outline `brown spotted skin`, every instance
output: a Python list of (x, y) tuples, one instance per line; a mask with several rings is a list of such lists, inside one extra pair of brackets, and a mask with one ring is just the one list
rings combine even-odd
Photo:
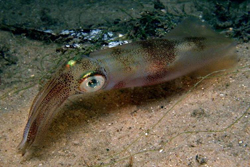
[(102, 67), (100, 67), (96, 61), (84, 56), (80, 59), (76, 60), (76, 64), (70, 67), (65, 64), (54, 76), (43, 88), (38, 94), (34, 100), (30, 110), (28, 121), (25, 128), (23, 135), (23, 139), (21, 143), (20, 143), (18, 147), (18, 151), (23, 155), (29, 150), (32, 145), (34, 146), (39, 144), (41, 138), (45, 133), (53, 119), (56, 115), (59, 107), (63, 104), (68, 97), (72, 95), (78, 94), (80, 93), (79, 88), (79, 81), (81, 80), (81, 76), (86, 72), (91, 71), (95, 71), (102, 75), (106, 75)]
[(168, 81), (192, 72), (205, 70), (212, 71), (221, 68), (226, 68), (232, 66), (237, 61), (237, 57), (235, 53), (235, 45), (232, 40), (226, 38), (214, 32), (206, 24), (192, 18), (185, 21), (163, 39), (154, 39), (146, 41), (140, 41), (120, 46), (91, 53), (89, 57), (83, 56), (75, 60), (73, 64), (69, 62), (64, 65), (44, 87), (35, 98), (31, 107), (27, 123), (23, 134), (23, 138), (17, 149), (24, 155), (33, 146), (38, 145), (52, 121), (59, 110), (58, 109), (65, 101), (69, 96), (81, 93), (86, 94), (86, 92), (80, 92), (79, 87), (85, 76), (92, 74), (97, 74), (103, 76), (106, 80), (102, 90), (118, 89), (122, 88), (143, 86), (156, 84)]

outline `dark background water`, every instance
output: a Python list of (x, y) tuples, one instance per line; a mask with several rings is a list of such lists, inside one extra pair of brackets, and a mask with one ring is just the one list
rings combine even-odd
[[(161, 14), (162, 20), (171, 18), (192, 16), (201, 17), (207, 21), (217, 29), (224, 30), (228, 28), (233, 28), (232, 36), (240, 38), (245, 41), (249, 41), (249, 19), (250, 5), (249, 0), (243, 0), (239, 1), (233, 0), (221, 1), (211, 0), (192, 1), (182, 0), (150, 0), (80, 0), (76, 0), (72, 1), (68, 0), (38, 0), (34, 1), (28, 0), (10, 0), (8, 1), (0, 1), (0, 7), (1, 11), (0, 16), (0, 21), (1, 25), (14, 26), (30, 29), (51, 30), (57, 33), (66, 29), (77, 29), (82, 28), (84, 29), (102, 27), (112, 27), (116, 24), (128, 22), (134, 19), (136, 20), (145, 17), (145, 11), (151, 12), (151, 15), (159, 16), (159, 11), (163, 9), (165, 14)], [(146, 23), (139, 22), (140, 26), (144, 27)], [(151, 20), (145, 20), (149, 22)]]

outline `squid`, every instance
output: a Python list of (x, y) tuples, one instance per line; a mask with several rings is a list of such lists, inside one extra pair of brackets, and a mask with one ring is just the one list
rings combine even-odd
[(229, 68), (237, 62), (237, 56), (235, 51), (236, 45), (234, 41), (214, 31), (205, 23), (195, 18), (188, 18), (178, 25), (174, 30), (167, 34), (164, 38), (133, 42), (128, 44), (123, 45), (94, 52), (87, 56), (83, 56), (76, 58), (70, 60), (63, 65), (50, 80), (40, 91), (35, 98), (29, 112), (28, 120), (24, 130), (22, 140), (18, 147), (18, 151), (24, 156), (33, 146), (37, 146), (43, 137), (51, 123), (59, 111), (58, 108), (63, 105), (67, 98), (73, 95), (82, 94), (84, 95), (106, 90), (137, 87), (158, 84), (195, 72), (206, 71), (210, 72), (219, 69)]

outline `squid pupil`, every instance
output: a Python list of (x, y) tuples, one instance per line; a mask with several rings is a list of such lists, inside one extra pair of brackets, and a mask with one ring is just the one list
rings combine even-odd
[(95, 79), (93, 79), (89, 81), (88, 84), (89, 87), (94, 88), (98, 85), (98, 81)]

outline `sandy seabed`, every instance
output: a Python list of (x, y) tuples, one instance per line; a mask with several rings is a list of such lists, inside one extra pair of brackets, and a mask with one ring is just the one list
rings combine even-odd
[[(2, 73), (1, 79), (2, 83), (0, 93), (1, 98), (0, 105), (0, 166), (147, 166), (197, 166), (201, 165), (208, 166), (250, 166), (249, 160), (250, 156), (250, 110), (250, 58), (249, 53), (250, 43), (237, 44), (237, 51), (240, 59), (234, 70), (228, 73), (218, 73), (205, 79), (201, 83), (194, 87), (199, 80), (185, 77), (159, 85), (140, 88), (117, 90), (106, 92), (91, 96), (79, 96), (70, 98), (64, 107), (60, 108), (60, 113), (52, 124), (42, 143), (38, 146), (31, 159), (21, 162), (22, 156), (16, 152), (17, 146), (21, 140), (24, 127), (26, 123), (30, 106), (39, 89), (36, 79), (42, 76), (40, 71), (45, 71), (58, 55), (55, 54), (56, 44), (46, 44), (19, 36), (14, 36), (7, 32), (0, 31), (1, 42), (7, 42), (13, 52), (19, 59), (18, 63)], [(45, 62), (43, 68), (39, 68), (41, 60)], [(30, 86), (30, 88), (20, 91), (16, 91)], [(45, 58), (44, 55), (53, 55)], [(2, 85), (8, 83), (10, 85)]]

